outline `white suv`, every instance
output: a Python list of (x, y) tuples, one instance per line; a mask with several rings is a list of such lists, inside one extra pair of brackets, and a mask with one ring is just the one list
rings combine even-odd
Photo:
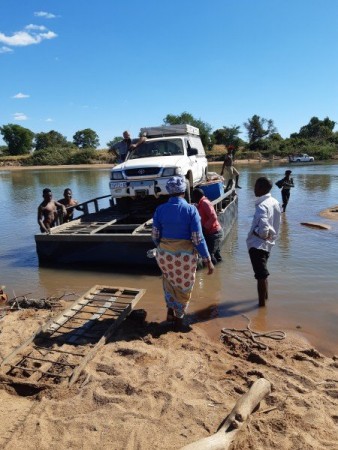
[(130, 198), (143, 198), (149, 196), (157, 198), (164, 195), (168, 195), (166, 184), (169, 178), (174, 175), (183, 175), (187, 181), (186, 199), (190, 202), (190, 196), (192, 188), (206, 180), (207, 172), (207, 161), (198, 128), (188, 125), (172, 125), (141, 129), (141, 134), (147, 137), (147, 140), (129, 153), (125, 162), (114, 167), (111, 172), (110, 190), (113, 199)]

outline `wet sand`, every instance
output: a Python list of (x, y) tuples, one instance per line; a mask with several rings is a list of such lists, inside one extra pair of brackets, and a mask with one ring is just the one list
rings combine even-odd
[[(299, 336), (289, 335), (283, 340), (261, 339), (269, 348), (265, 350), (255, 348), (254, 343), (237, 333), (240, 340), (228, 337), (223, 343), (218, 339), (210, 339), (199, 325), (195, 324), (189, 333), (173, 333), (165, 322), (138, 324), (126, 320), (109, 343), (105, 345), (87, 365), (75, 386), (68, 388), (55, 387), (30, 395), (9, 384), (0, 383), (0, 447), (9, 450), (16, 450), (24, 444), (27, 449), (134, 449), (176, 449), (214, 433), (238, 400), (256, 379), (263, 377), (272, 382), (272, 393), (262, 401), (258, 410), (253, 413), (237, 435), (233, 448), (239, 450), (252, 449), (337, 449), (338, 433), (338, 359), (322, 356)], [(28, 337), (46, 320), (50, 313), (43, 311), (20, 310), (9, 314), (0, 321), (1, 359)]]
[(320, 216), (331, 220), (338, 220), (338, 205), (336, 205), (325, 209), (324, 210), (320, 212)]

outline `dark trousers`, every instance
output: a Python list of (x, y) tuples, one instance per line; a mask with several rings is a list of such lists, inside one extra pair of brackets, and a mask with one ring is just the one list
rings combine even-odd
[(282, 206), (284, 212), (289, 201), (290, 195), (290, 189), (282, 189), (281, 193), (282, 195), (282, 201), (283, 203)]
[(211, 234), (205, 235), (205, 238), (208, 249), (212, 259), (220, 257), (220, 251), (221, 243), (224, 237), (224, 233), (222, 228), (221, 230), (213, 234)]

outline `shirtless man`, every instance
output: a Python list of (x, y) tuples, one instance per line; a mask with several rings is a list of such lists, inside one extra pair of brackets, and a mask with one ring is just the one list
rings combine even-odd
[(58, 215), (57, 212), (57, 208), (61, 208), (65, 217), (67, 213), (65, 206), (58, 202), (52, 199), (53, 196), (51, 190), (48, 188), (43, 189), (43, 190), (43, 202), (39, 205), (38, 210), (38, 215), (37, 219), (42, 233), (50, 233), (50, 229), (54, 226)]
[(70, 188), (66, 188), (63, 193), (64, 197), (64, 198), (59, 200), (58, 202), (66, 207), (67, 211), (66, 210), (66, 214), (64, 217), (64, 222), (68, 222), (73, 219), (74, 208), (71, 207), (75, 207), (78, 210), (82, 211), (84, 209), (80, 206), (76, 206), (78, 205), (78, 201), (72, 198), (72, 191)]

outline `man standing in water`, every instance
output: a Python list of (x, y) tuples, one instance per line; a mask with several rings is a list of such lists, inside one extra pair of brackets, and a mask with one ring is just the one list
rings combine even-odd
[(294, 185), (293, 180), (290, 176), (292, 172), (291, 170), (286, 170), (285, 173), (285, 177), (281, 180), (282, 182), (281, 192), (282, 196), (282, 211), (285, 212), (287, 204), (288, 204), (290, 196), (290, 189), (295, 186)]
[(74, 207), (78, 210), (83, 211), (83, 210), (82, 206), (76, 206), (78, 205), (78, 201), (72, 198), (72, 191), (69, 187), (64, 190), (64, 198), (59, 200), (58, 202), (66, 207), (67, 211), (66, 215), (63, 220), (64, 222), (68, 222), (73, 219)]
[(37, 216), (39, 226), (42, 233), (50, 233), (50, 229), (54, 226), (57, 218), (57, 208), (61, 208), (65, 217), (67, 213), (65, 206), (58, 202), (53, 199), (52, 191), (48, 188), (43, 189), (43, 190), (43, 202), (39, 205), (38, 210), (38, 218)]
[(271, 181), (265, 177), (261, 177), (256, 180), (254, 190), (255, 196), (259, 198), (255, 201), (255, 212), (250, 230), (246, 242), (255, 276), (257, 283), (259, 306), (263, 308), (268, 297), (268, 279), (269, 273), (267, 267), (267, 262), (272, 248), (278, 236), (281, 217), (281, 212), (279, 202), (271, 196), (270, 192), (272, 187)]

